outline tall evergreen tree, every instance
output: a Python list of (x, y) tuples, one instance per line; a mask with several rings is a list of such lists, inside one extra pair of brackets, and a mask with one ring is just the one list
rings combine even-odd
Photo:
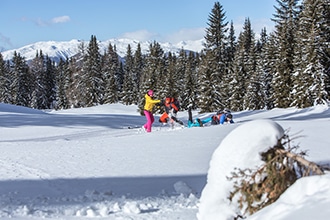
[(70, 80), (70, 85), (68, 89), (68, 96), (69, 102), (72, 107), (85, 107), (86, 105), (85, 95), (87, 91), (86, 87), (86, 83), (85, 79), (87, 78), (85, 67), (87, 50), (84, 42), (81, 42), (78, 46), (78, 50), (79, 52), (74, 57), (70, 57), (68, 64), (67, 71), (66, 71), (69, 76)]
[[(298, 45), (296, 53), (295, 62), (294, 87), (293, 97), (294, 99), (292, 105), (298, 107), (304, 108), (316, 104), (326, 103), (329, 99), (329, 94), (326, 88), (330, 86), (329, 81), (329, 76), (326, 72), (326, 67), (322, 61), (327, 59), (324, 52), (328, 49), (329, 40), (328, 42), (325, 36), (329, 36), (330, 32), (326, 32), (327, 27), (325, 27), (326, 23), (324, 21), (328, 19), (325, 16), (327, 12), (325, 11), (325, 0), (307, 0), (303, 2), (303, 9), (299, 17)], [(328, 10), (330, 7), (328, 3)]]
[(133, 71), (134, 90), (133, 96), (134, 104), (136, 104), (140, 103), (141, 96), (140, 95), (140, 87), (142, 74), (144, 66), (144, 57), (142, 54), (141, 47), (140, 43), (139, 43), (134, 54)]
[(324, 66), (325, 76), (326, 77), (325, 84), (325, 90), (328, 96), (327, 99), (329, 102), (330, 98), (330, 49), (329, 45), (330, 39), (330, 0), (324, 0), (322, 4), (323, 18), (324, 18), (321, 22), (321, 29), (323, 33), (322, 40), (323, 42), (321, 50), (320, 48), (320, 53), (324, 55), (322, 55), (321, 65)]
[(228, 38), (228, 45), (226, 50), (227, 64), (227, 72), (226, 76), (223, 77), (223, 84), (227, 86), (223, 87), (224, 93), (225, 94), (227, 95), (224, 100), (224, 104), (227, 108), (231, 108), (231, 102), (234, 97), (233, 95), (234, 91), (231, 85), (235, 83), (233, 75), (234, 76), (235, 76), (234, 69), (234, 65), (236, 50), (237, 45), (234, 27), (233, 22), (231, 21)]
[(163, 72), (157, 80), (158, 88), (160, 88), (161, 89), (160, 94), (161, 97), (170, 96), (176, 96), (177, 94), (176, 86), (177, 80), (176, 82), (177, 73), (177, 69), (176, 62), (177, 60), (175, 55), (170, 52), (166, 55), (164, 53), (163, 59), (165, 63), (164, 66)]
[(34, 80), (32, 76), (29, 72), (29, 68), (25, 60), (20, 54), (15, 51), (14, 53), (13, 60), (12, 59), (13, 64), (11, 68), (11, 72), (10, 74), (14, 77), (13, 84), (12, 89), (13, 87), (13, 104), (27, 107), (31, 107), (31, 102), (32, 90), (31, 85), (33, 85)]
[(257, 57), (255, 43), (255, 35), (252, 29), (251, 24), (248, 17), (245, 21), (243, 28), (243, 32), (241, 32), (238, 39), (235, 57), (234, 62), (234, 73), (233, 77), (234, 79), (231, 84), (232, 90), (231, 105), (234, 110), (252, 109), (256, 109), (260, 108), (260, 97), (261, 93), (260, 78), (259, 73), (261, 73), (257, 71)]
[(70, 107), (69, 97), (70, 79), (70, 75), (68, 70), (69, 62), (68, 60), (64, 61), (61, 58), (60, 61), (57, 67), (56, 84), (56, 106), (54, 106), (58, 109), (66, 109)]
[(228, 29), (227, 26), (228, 22), (225, 21), (226, 17), (222, 5), (218, 2), (216, 2), (209, 16), (208, 21), (208, 27), (206, 28), (204, 56), (203, 54), (202, 59), (201, 65), (199, 70), (200, 82), (199, 88), (200, 100), (199, 106), (202, 112), (206, 112), (215, 111), (219, 109), (225, 107), (224, 101), (227, 96), (223, 91), (224, 84), (222, 80), (228, 72), (226, 63), (226, 59), (227, 38), (226, 33)]
[(125, 104), (128, 105), (133, 104), (134, 100), (133, 102), (134, 95), (133, 97), (134, 91), (134, 71), (134, 60), (132, 50), (130, 44), (128, 44), (125, 58), (124, 77), (124, 78), (121, 101)]
[(173, 79), (174, 83), (174, 87), (172, 92), (173, 96), (177, 96), (175, 97), (181, 99), (181, 97), (185, 91), (183, 90), (182, 90), (184, 83), (187, 65), (187, 51), (182, 48), (180, 51), (175, 63), (175, 69)]
[(84, 64), (85, 68), (85, 74), (84, 79), (86, 87), (85, 102), (87, 106), (92, 106), (103, 103), (105, 86), (104, 83), (104, 79), (101, 70), (101, 56), (99, 52), (99, 48), (96, 37), (92, 35), (87, 49), (86, 60)]
[(56, 76), (57, 72), (56, 71), (55, 62), (50, 59), (48, 55), (46, 57), (45, 63), (46, 61), (46, 96), (48, 100), (48, 108), (52, 109), (55, 107), (56, 101)]
[(277, 8), (275, 5), (276, 14), (274, 14), (275, 28), (275, 32), (277, 47), (276, 56), (274, 65), (275, 65), (273, 76), (274, 102), (275, 107), (284, 108), (289, 107), (292, 101), (292, 86), (293, 88), (292, 76), (294, 69), (294, 61), (295, 51), (297, 47), (296, 41), (297, 23), (297, 17), (301, 9), (298, 6), (298, 0), (276, 0), (279, 6)]
[(197, 71), (199, 64), (199, 57), (198, 53), (190, 52), (187, 58), (185, 71), (184, 82), (182, 91), (184, 91), (181, 95), (181, 105), (182, 109), (186, 109), (190, 106), (194, 109), (196, 109), (198, 105), (198, 95), (197, 91), (198, 77)]
[(261, 76), (262, 72), (260, 66), (257, 65), (259, 58), (259, 54), (255, 42), (255, 34), (252, 29), (251, 23), (249, 18), (247, 18), (244, 23), (242, 35), (242, 42), (244, 50), (243, 53), (245, 57), (244, 60), (246, 69), (245, 78), (245, 93), (243, 105), (243, 109), (250, 109), (254, 110), (263, 108), (263, 89), (261, 80)]
[(1, 53), (0, 54), (0, 102), (7, 103), (12, 103), (11, 87), (13, 79), (13, 77), (8, 73), (10, 73), (9, 68), (9, 62), (5, 62)]
[(232, 76), (232, 80), (229, 84), (231, 88), (232, 92), (230, 99), (230, 108), (235, 111), (239, 111), (247, 108), (244, 106), (244, 102), (243, 102), (246, 91), (247, 71), (246, 63), (247, 57), (246, 51), (244, 45), (244, 36), (241, 32), (238, 38), (238, 43), (236, 49), (235, 57), (233, 66), (234, 70)]
[(266, 28), (263, 28), (260, 35), (260, 39), (257, 44), (258, 62), (258, 69), (260, 77), (261, 83), (262, 96), (260, 97), (262, 100), (263, 105), (259, 108), (272, 109), (273, 107), (273, 103), (271, 98), (272, 92), (271, 81), (272, 83), (272, 75), (270, 69), (270, 63), (268, 58), (272, 56), (270, 51), (271, 51), (270, 47), (267, 46), (270, 44), (269, 38), (267, 34)]
[(106, 87), (105, 94), (105, 103), (115, 103), (119, 101), (119, 96), (118, 91), (119, 91), (116, 79), (116, 75), (118, 74), (119, 68), (119, 58), (114, 48), (110, 42), (108, 48), (108, 49), (104, 55), (103, 58), (102, 67), (102, 71), (105, 78)]

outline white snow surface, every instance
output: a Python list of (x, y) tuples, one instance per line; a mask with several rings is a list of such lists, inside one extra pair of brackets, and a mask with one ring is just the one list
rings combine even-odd
[[(66, 219), (70, 220), (97, 219), (172, 220), (176, 219), (193, 220), (231, 219), (237, 208), (233, 203), (229, 204), (226, 198), (232, 186), (226, 178), (234, 168), (253, 168), (261, 164), (259, 153), (270, 147), (283, 132), (288, 132), (290, 136), (302, 136), (293, 140), (303, 150), (308, 150), (306, 159), (324, 165), (330, 164), (330, 142), (328, 136), (330, 124), (330, 111), (327, 105), (301, 109), (296, 108), (233, 112), (235, 123), (228, 125), (207, 126), (200, 128), (182, 128), (178, 126), (171, 128), (158, 123), (159, 115), (154, 115), (156, 119), (151, 133), (145, 133), (140, 128), (145, 122), (145, 117), (138, 114), (137, 107), (114, 104), (85, 108), (55, 111), (42, 111), (0, 103), (0, 219)], [(264, 219), (287, 220), (327, 219), (330, 214), (330, 175), (327, 171), (325, 175), (300, 178), (273, 204), (246, 218), (250, 220)], [(187, 112), (183, 111), (177, 115), (182, 120), (187, 123)], [(202, 118), (209, 116), (213, 113), (198, 114), (196, 110), (192, 116)]]

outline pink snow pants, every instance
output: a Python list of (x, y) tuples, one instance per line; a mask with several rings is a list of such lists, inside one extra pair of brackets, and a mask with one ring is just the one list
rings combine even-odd
[(145, 128), (147, 132), (151, 132), (151, 128), (154, 121), (154, 117), (152, 113), (153, 112), (150, 112), (146, 110), (144, 110), (144, 114), (145, 114), (147, 121), (145, 125), (144, 123), (144, 128)]

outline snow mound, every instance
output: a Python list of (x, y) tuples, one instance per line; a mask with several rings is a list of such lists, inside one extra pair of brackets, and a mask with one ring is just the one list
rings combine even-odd
[[(264, 208), (247, 219), (251, 220), (265, 219), (280, 220), (303, 219), (328, 219), (330, 214), (330, 184), (329, 186), (330, 179), (330, 175), (324, 175), (320, 176), (311, 176), (302, 178), (296, 181), (291, 187), (286, 190), (276, 202)], [(318, 213), (316, 218), (315, 213)], [(322, 210), (321, 212), (317, 210)]]
[(207, 179), (207, 183), (202, 192), (199, 210), (197, 216), (199, 220), (223, 220), (232, 219), (236, 214), (237, 205), (229, 202), (228, 197), (233, 188), (233, 182), (228, 181), (227, 177), (231, 176), (231, 172), (236, 168), (244, 169), (257, 167), (262, 164), (259, 153), (267, 150), (268, 148), (273, 147), (284, 134), (284, 129), (277, 123), (267, 119), (262, 119), (249, 122), (238, 127), (229, 133), (223, 140), (219, 146), (214, 152), (211, 159)]

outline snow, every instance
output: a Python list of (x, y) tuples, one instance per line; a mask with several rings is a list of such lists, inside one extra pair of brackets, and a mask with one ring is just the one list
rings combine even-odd
[[(42, 111), (0, 103), (0, 218), (9, 219), (85, 219), (125, 219), (144, 220), (155, 219), (212, 220), (214, 215), (218, 219), (229, 219), (235, 210), (235, 204), (228, 204), (225, 199), (231, 187), (225, 176), (235, 168), (254, 167), (260, 163), (259, 152), (270, 147), (285, 130), (293, 136), (300, 136), (293, 141), (299, 145), (301, 150), (309, 150), (306, 159), (322, 164), (330, 164), (329, 141), (326, 135), (329, 131), (330, 111), (327, 105), (301, 109), (296, 108), (234, 112), (234, 124), (226, 125), (206, 126), (201, 128), (182, 128), (178, 126), (172, 129), (157, 122), (160, 115), (155, 115), (156, 119), (151, 133), (145, 133), (140, 128), (145, 122), (145, 118), (137, 113), (137, 107), (114, 104), (85, 108), (55, 111)], [(276, 219), (280, 220), (297, 219), (325, 219), (330, 213), (330, 176), (327, 171), (326, 175), (306, 177), (295, 182), (276, 202), (246, 219)], [(178, 117), (186, 123), (189, 114), (180, 111)], [(203, 118), (209, 116), (213, 113), (198, 114), (196, 110), (192, 116)]]
[[(36, 56), (36, 51), (42, 51), (43, 55), (47, 55), (56, 62), (59, 62), (60, 58), (64, 60), (71, 57), (75, 55), (79, 52), (79, 46), (83, 43), (87, 47), (90, 41), (76, 40), (78, 39), (73, 39), (69, 41), (44, 41), (38, 42), (24, 46), (20, 48), (5, 51), (1, 52), (4, 60), (9, 60), (13, 58), (14, 52), (18, 53), (28, 61), (33, 60)], [(116, 47), (116, 51), (120, 57), (124, 58), (127, 54), (127, 48), (129, 44), (133, 52), (136, 51), (138, 44), (140, 44), (142, 54), (146, 54), (149, 53), (149, 48), (152, 41), (145, 41), (141, 42), (137, 40), (124, 38), (115, 38), (107, 40), (98, 42), (99, 50), (101, 54), (108, 50), (109, 44)], [(193, 41), (182, 41), (176, 44), (166, 43), (168, 42), (159, 43), (165, 53), (171, 52), (178, 56), (182, 49), (190, 51), (199, 52), (203, 49), (203, 45), (204, 39)]]

